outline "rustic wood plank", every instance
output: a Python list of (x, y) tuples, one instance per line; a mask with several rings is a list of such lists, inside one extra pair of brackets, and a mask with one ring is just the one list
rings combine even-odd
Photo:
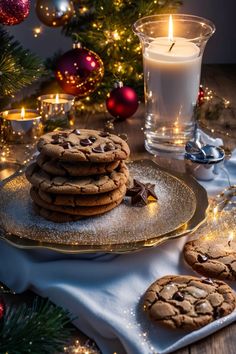
[[(183, 348), (173, 353), (174, 354), (190, 354), (190, 348), (188, 347), (184, 347), (186, 348)], [(203, 352), (202, 354), (204, 354)]]
[(220, 65), (214, 64), (216, 65), (204, 65), (202, 72), (202, 82), (204, 86), (207, 86), (212, 89), (218, 94), (230, 100), (232, 104), (236, 106), (236, 66), (235, 64), (227, 65)]
[[(235, 354), (236, 350), (235, 348), (236, 344), (236, 324), (227, 327), (218, 332), (211, 336), (198, 342), (193, 345), (190, 346), (190, 354), (205, 354), (203, 353), (210, 354)], [(178, 352), (178, 354), (183, 354), (179, 352)]]

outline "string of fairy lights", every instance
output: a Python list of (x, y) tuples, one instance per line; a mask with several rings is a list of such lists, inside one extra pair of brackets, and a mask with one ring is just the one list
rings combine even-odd
[(88, 340), (83, 344), (78, 340), (76, 340), (73, 344), (68, 346), (64, 347), (64, 352), (68, 354), (101, 354), (101, 353), (95, 345), (95, 344)]
[[(226, 139), (231, 138), (235, 139), (236, 135), (235, 124), (235, 110), (228, 98), (222, 97), (218, 95), (212, 90), (210, 88), (201, 86), (202, 94), (200, 98), (200, 103), (197, 109), (196, 114), (201, 127), (205, 129), (213, 134), (225, 135)], [(219, 127), (217, 124), (219, 121)]]

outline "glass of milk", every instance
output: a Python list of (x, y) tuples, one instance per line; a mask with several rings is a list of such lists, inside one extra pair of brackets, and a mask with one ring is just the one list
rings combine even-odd
[(157, 15), (145, 17), (138, 20), (133, 27), (134, 31), (138, 36), (142, 46), (144, 74), (145, 110), (145, 146), (148, 151), (154, 154), (158, 154), (162, 153), (170, 155), (170, 153), (183, 154), (186, 142), (193, 138), (195, 127), (194, 111), (197, 101), (200, 82), (201, 68), (202, 58), (206, 43), (215, 31), (215, 26), (211, 21), (195, 16), (179, 14), (173, 15)]

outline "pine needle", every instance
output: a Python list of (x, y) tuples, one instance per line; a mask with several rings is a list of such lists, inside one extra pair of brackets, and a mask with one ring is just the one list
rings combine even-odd
[(1, 47), (0, 56), (0, 97), (8, 96), (12, 96), (21, 89), (41, 77), (44, 71), (42, 64), (40, 59), (34, 55), (30, 53), (30, 51), (23, 49), (19, 42), (15, 41), (11, 35), (7, 32), (6, 32), (2, 26), (0, 26), (0, 49)]
[(70, 338), (72, 333), (72, 327), (67, 326), (70, 322), (69, 313), (63, 310), (62, 308), (54, 306), (49, 300), (45, 300), (37, 297), (30, 308), (26, 304), (16, 307), (7, 307), (5, 315), (0, 327), (0, 354), (22, 354), (26, 353), (41, 354), (52, 354), (56, 352), (63, 352), (63, 348)]

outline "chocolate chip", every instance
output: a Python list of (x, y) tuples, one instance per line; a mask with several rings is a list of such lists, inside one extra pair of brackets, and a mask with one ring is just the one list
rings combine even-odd
[(102, 137), (107, 137), (111, 135), (107, 132), (103, 131), (101, 132), (100, 133), (101, 138)]
[(218, 308), (214, 308), (214, 318), (217, 319), (221, 318), (221, 317), (225, 316), (224, 309), (220, 307), (216, 307)]
[(104, 151), (112, 151), (116, 149), (116, 147), (111, 143), (106, 143), (105, 148), (104, 146)]
[(99, 145), (96, 147), (92, 148), (92, 151), (96, 153), (103, 153), (104, 151), (104, 150), (103, 146)]
[(81, 133), (79, 129), (75, 129), (71, 132), (76, 135), (81, 135)]
[(68, 149), (72, 148), (71, 144), (69, 142), (65, 142), (62, 144), (61, 145), (64, 149)]
[(209, 258), (205, 255), (199, 254), (197, 258), (197, 260), (199, 263), (203, 263), (207, 261), (208, 259)]
[(209, 285), (213, 285), (214, 283), (212, 279), (208, 278), (204, 278), (203, 277), (202, 282)]
[(68, 137), (68, 133), (62, 133), (64, 132), (58, 134), (60, 135), (58, 136), (66, 138)]
[(183, 301), (184, 299), (184, 297), (182, 293), (178, 291), (173, 295), (172, 299), (178, 301)]
[(55, 140), (57, 140), (59, 138), (59, 134), (54, 134), (53, 136), (52, 134), (52, 139)]
[(64, 138), (58, 136), (57, 140), (56, 138), (50, 143), (53, 144), (63, 144), (64, 142)]
[(89, 140), (94, 143), (97, 139), (96, 138), (95, 136), (91, 136), (90, 135)]
[(81, 139), (80, 141), (80, 145), (84, 146), (84, 147), (92, 145), (93, 143), (91, 140), (86, 138), (87, 139)]

